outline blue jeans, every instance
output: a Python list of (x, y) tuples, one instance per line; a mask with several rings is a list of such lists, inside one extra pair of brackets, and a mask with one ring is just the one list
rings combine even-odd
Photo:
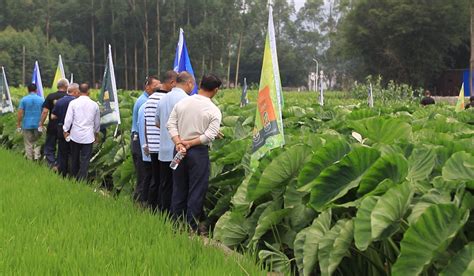
[(189, 149), (186, 155), (177, 168), (173, 173), (173, 183), (171, 205), (171, 212), (174, 218), (185, 217), (187, 222), (193, 230), (196, 230), (198, 225), (198, 221), (202, 214), (204, 200), (207, 192), (210, 172), (210, 163), (208, 150), (208, 146), (197, 146)]

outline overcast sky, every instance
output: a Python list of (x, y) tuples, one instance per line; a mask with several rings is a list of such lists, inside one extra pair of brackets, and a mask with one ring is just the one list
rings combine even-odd
[(306, 0), (294, 0), (295, 4), (296, 10), (299, 10), (303, 5), (304, 7), (304, 4)]

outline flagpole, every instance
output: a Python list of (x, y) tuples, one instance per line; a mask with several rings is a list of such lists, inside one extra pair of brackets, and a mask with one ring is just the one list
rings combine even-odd
[(369, 95), (368, 104), (370, 108), (373, 108), (374, 107), (373, 96), (373, 92), (372, 83), (370, 83), (369, 86)]
[(320, 91), (319, 102), (320, 106), (324, 106), (324, 99), (323, 84), (322, 79), (323, 81), (323, 72), (321, 69), (320, 76), (320, 81), (319, 83), (320, 87)]

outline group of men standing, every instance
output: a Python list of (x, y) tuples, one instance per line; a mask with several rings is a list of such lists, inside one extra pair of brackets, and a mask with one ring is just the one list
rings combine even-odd
[[(184, 219), (193, 230), (197, 230), (199, 220), (203, 213), (203, 203), (207, 191), (210, 171), (209, 144), (220, 135), (221, 112), (211, 100), (217, 93), (222, 83), (220, 79), (213, 75), (205, 75), (201, 80), (198, 94), (190, 96), (196, 84), (194, 77), (186, 72), (167, 71), (161, 81), (153, 76), (147, 77), (144, 86), (144, 92), (137, 100), (133, 109), (131, 137), (131, 150), (137, 176), (137, 183), (133, 196), (134, 200), (154, 211), (170, 214), (174, 219)], [(70, 84), (66, 79), (60, 79), (57, 85), (58, 91), (48, 95), (45, 100), (36, 93), (36, 87), (33, 83), (28, 86), (28, 95), (22, 98), (19, 106), (17, 126), (18, 131), (23, 133), (26, 156), (32, 160), (39, 160), (41, 156), (39, 140), (44, 128), (45, 120), (49, 117), (44, 148), (44, 156), (50, 167), (58, 171), (64, 176), (72, 176), (79, 180), (86, 179), (94, 142), (98, 143), (100, 127), (100, 113), (98, 104), (89, 98), (89, 86), (85, 83), (79, 85), (75, 83)], [(177, 152), (181, 155), (178, 166), (170, 167)]]
[[(31, 83), (28, 87), (28, 95), (21, 99), (18, 110), (17, 131), (22, 133), (24, 138), (25, 154), (29, 160), (40, 160), (41, 156), (39, 141), (42, 134), (46, 132), (44, 148), (44, 156), (49, 166), (65, 177), (70, 176), (80, 180), (86, 179), (91, 155), (93, 143), (97, 143), (100, 126), (100, 114), (98, 104), (89, 98), (89, 85), (85, 83), (79, 85), (75, 83), (70, 84), (67, 79), (60, 79), (57, 84), (58, 91), (47, 96), (45, 100), (37, 94), (37, 86)], [(46, 118), (48, 118), (48, 124), (45, 131)]]
[[(147, 77), (144, 87), (144, 92), (137, 100), (133, 108), (132, 129), (132, 154), (137, 174), (137, 184), (134, 193), (134, 200), (154, 210), (170, 214), (176, 219), (183, 218), (193, 230), (197, 230), (199, 219), (202, 215), (204, 198), (207, 191), (210, 166), (208, 150), (211, 142), (218, 137), (222, 115), (220, 111), (211, 100), (217, 93), (222, 83), (220, 79), (213, 75), (207, 75), (202, 78), (198, 94), (190, 96), (195, 87), (195, 78), (187, 72), (176, 73), (168, 70), (161, 81), (155, 77)], [(184, 157), (174, 171), (170, 166), (174, 157), (179, 151)]]

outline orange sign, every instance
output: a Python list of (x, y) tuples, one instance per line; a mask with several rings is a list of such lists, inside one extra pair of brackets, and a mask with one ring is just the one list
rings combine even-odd
[(276, 121), (275, 113), (272, 101), (270, 94), (270, 90), (268, 86), (267, 85), (264, 89), (259, 92), (258, 103), (258, 108), (260, 116), (261, 121), (265, 130), (268, 130), (272, 121)]

